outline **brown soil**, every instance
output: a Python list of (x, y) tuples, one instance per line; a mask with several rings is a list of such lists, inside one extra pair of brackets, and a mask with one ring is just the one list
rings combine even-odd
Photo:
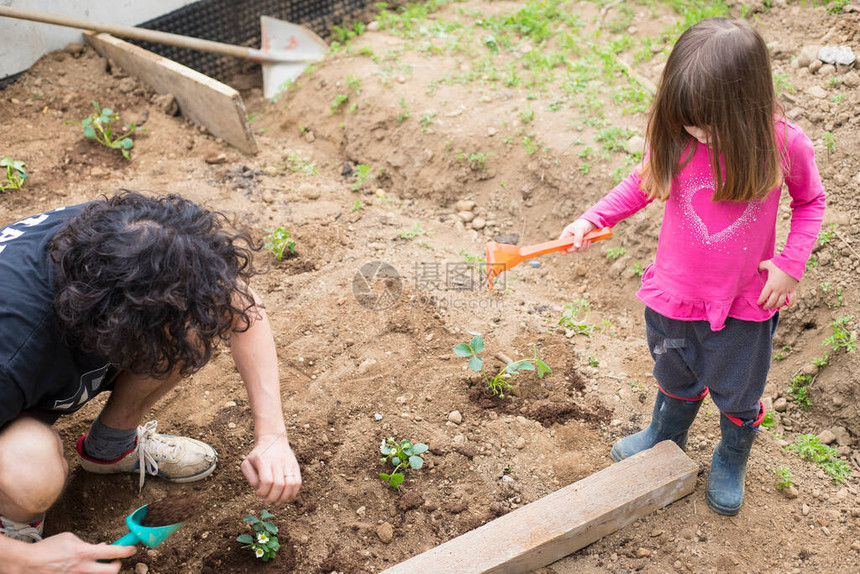
[[(263, 101), (259, 87), (243, 92), (262, 152), (246, 157), (187, 121), (160, 112), (145, 85), (130, 85), (89, 48), (78, 59), (64, 52), (50, 53), (0, 96), (2, 154), (26, 161), (31, 176), (23, 190), (0, 195), (0, 226), (40, 211), (90, 200), (121, 187), (180, 194), (231, 215), (261, 241), (269, 228), (286, 227), (297, 244), (297, 256), (280, 261), (262, 250), (255, 263), (268, 271), (254, 280), (274, 327), (289, 438), (303, 468), (303, 486), (297, 502), (274, 509), (282, 550), (264, 565), (234, 540), (245, 529), (242, 518), (263, 508), (238, 468), (253, 443), (252, 417), (242, 384), (226, 349), (154, 407), (160, 430), (210, 442), (219, 451), (219, 468), (194, 488), (201, 511), (168, 541), (125, 562), (124, 573), (143, 561), (152, 573), (249, 572), (347, 573), (378, 572), (608, 466), (611, 443), (648, 423), (655, 390), (633, 265), (652, 260), (662, 216), (656, 204), (616, 226), (614, 238), (577, 257), (545, 256), (537, 269), (524, 263), (492, 294), (470, 286), (465, 254), (481, 254), (488, 238), (515, 232), (523, 245), (548, 240), (613, 186), (612, 172), (632, 162), (623, 150), (600, 157), (599, 128), (612, 125), (642, 133), (646, 115), (611, 95), (628, 81), (616, 71), (584, 92), (566, 91), (576, 78), (560, 69), (543, 89), (521, 65), (532, 46), (526, 39), (499, 54), (495, 70), (486, 68), (488, 30), (475, 26), (482, 17), (516, 12), (524, 3), (471, 0), (444, 6), (415, 28), (412, 38), (373, 28), (305, 76), (275, 103)], [(844, 70), (827, 77), (791, 65), (804, 45), (851, 44), (857, 55), (858, 12), (832, 14), (809, 3), (774, 2), (768, 11), (754, 5), (748, 15), (771, 43), (784, 104), (815, 143), (829, 202), (826, 224), (837, 224), (838, 235), (820, 248), (800, 287), (800, 304), (782, 313), (766, 400), (788, 399), (772, 430), (756, 440), (749, 466), (745, 507), (737, 517), (724, 518), (708, 510), (703, 491), (711, 454), (719, 438), (718, 415), (709, 401), (692, 430), (687, 454), (703, 468), (695, 493), (544, 569), (544, 574), (582, 572), (857, 572), (860, 517), (857, 477), (836, 485), (819, 469), (780, 447), (805, 432), (837, 431), (837, 452), (860, 474), (860, 361), (857, 353), (832, 352), (825, 367), (814, 367), (835, 319), (852, 315), (849, 331), (857, 330), (860, 233), (857, 206), (860, 134), (860, 89), (842, 83)], [(90, 542), (108, 542), (122, 536), (124, 515), (170, 493), (170, 486), (150, 476), (139, 496), (136, 476), (90, 476), (77, 465), (73, 446), (104, 403), (102, 396), (55, 425), (64, 440), (71, 469), (67, 491), (47, 516), (46, 535), (70, 530)], [(564, 4), (583, 23), (582, 42), (620, 40), (627, 29), (634, 43), (619, 52), (638, 74), (655, 81), (667, 53), (662, 35), (680, 18), (663, 4), (622, 3), (609, 9), (599, 41), (594, 36), (601, 8), (592, 2)], [(517, 360), (537, 352), (554, 371), (543, 378), (522, 372), (504, 402), (491, 398), (452, 347), (482, 333), (488, 370), (504, 366), (492, 357), (499, 351)], [(91, 113), (93, 100), (116, 109), (127, 122), (149, 115), (128, 162), (84, 139), (76, 123)], [(352, 292), (354, 275), (368, 261), (388, 261), (403, 278), (398, 302), (383, 311), (359, 305)], [(380, 481), (379, 443), (388, 436), (429, 444), (423, 470), (409, 472), (400, 493)], [(578, 335), (557, 325), (564, 303), (589, 300), (592, 336)], [(803, 368), (813, 374), (810, 411), (801, 409), (788, 391), (792, 377)], [(774, 468), (789, 465), (798, 496), (792, 500), (776, 489)], [(360, 186), (343, 164), (373, 166), (373, 177)], [(395, 541), (383, 544), (376, 532), (384, 522), (392, 527)], [(634, 59), (646, 35), (653, 41), (646, 57)], [(481, 229), (463, 221), (462, 210), (485, 222)], [(787, 201), (778, 232), (784, 238), (789, 224)], [(222, 153), (228, 162), (208, 165), (204, 158)], [(626, 249), (616, 261), (606, 258), (608, 248)], [(337, 95), (350, 95), (343, 107), (332, 110)], [(621, 22), (630, 9), (636, 30)], [(504, 85), (509, 68), (521, 78)], [(447, 271), (457, 268), (456, 281), (445, 282)], [(828, 150), (825, 131), (836, 135)]]
[(170, 495), (148, 505), (147, 513), (141, 521), (141, 525), (148, 527), (161, 527), (175, 524), (186, 521), (198, 513), (200, 504), (200, 500), (197, 496), (190, 494), (178, 494)]

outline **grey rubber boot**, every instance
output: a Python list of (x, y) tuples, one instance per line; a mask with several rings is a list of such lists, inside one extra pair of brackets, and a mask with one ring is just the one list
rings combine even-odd
[(734, 516), (740, 511), (743, 501), (745, 489), (744, 485), (748, 459), (755, 437), (759, 432), (758, 427), (764, 415), (763, 407), (755, 421), (745, 421), (721, 414), (720, 425), (722, 438), (715, 449), (712, 460), (707, 488), (706, 498), (709, 506), (718, 514)]
[(696, 416), (707, 393), (696, 399), (682, 399), (669, 396), (660, 389), (658, 393), (649, 427), (638, 433), (624, 438), (615, 443), (610, 452), (613, 461), (618, 462), (637, 453), (648, 449), (665, 440), (673, 440), (680, 448), (685, 449), (688, 436), (688, 431)]

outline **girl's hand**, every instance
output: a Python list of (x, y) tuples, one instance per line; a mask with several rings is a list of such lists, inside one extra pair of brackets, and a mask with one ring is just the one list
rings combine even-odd
[(581, 252), (588, 249), (592, 242), (588, 240), (584, 240), (583, 236), (589, 232), (597, 228), (597, 226), (588, 220), (579, 218), (567, 226), (560, 235), (559, 239), (564, 239), (571, 236), (575, 239), (572, 247), (566, 250), (559, 252), (565, 255), (574, 252)]
[(758, 270), (760, 271), (764, 270), (768, 272), (768, 277), (765, 285), (758, 299), (757, 303), (765, 309), (786, 307), (790, 307), (794, 304), (796, 297), (796, 289), (799, 282), (794, 278), (780, 269), (770, 260), (766, 260), (759, 263)]

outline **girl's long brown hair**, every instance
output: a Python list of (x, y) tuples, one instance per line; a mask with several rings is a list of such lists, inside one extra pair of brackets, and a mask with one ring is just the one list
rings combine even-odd
[(763, 198), (783, 180), (781, 157), (775, 137), (774, 114), (781, 110), (775, 98), (769, 54), (764, 39), (745, 21), (712, 18), (697, 23), (682, 34), (668, 58), (652, 108), (646, 134), (649, 153), (641, 174), (643, 189), (650, 197), (664, 200), (668, 198), (673, 179), (682, 167), (682, 155), (692, 139), (683, 126), (695, 126), (709, 131), (711, 162), (715, 184), (714, 201), (747, 201)]

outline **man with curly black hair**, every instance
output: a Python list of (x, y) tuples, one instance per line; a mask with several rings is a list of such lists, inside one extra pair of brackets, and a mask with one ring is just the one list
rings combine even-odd
[(44, 513), (60, 497), (68, 471), (60, 437), (50, 426), (60, 415), (73, 413), (100, 392), (112, 393), (88, 432), (76, 443), (81, 466), (90, 473), (139, 473), (141, 489), (146, 473), (179, 483), (203, 479), (214, 471), (218, 455), (210, 445), (195, 439), (157, 433), (155, 420), (143, 424), (143, 417), (161, 396), (208, 362), (217, 343), (226, 341), (248, 393), (254, 420), (255, 445), (240, 467), (249, 483), (269, 505), (294, 499), (302, 483), (298, 464), (287, 440), (281, 403), (276, 352), (268, 318), (247, 282), (254, 273), (250, 239), (244, 234), (232, 234), (224, 228), (225, 218), (176, 195), (155, 198), (127, 190), (109, 198), (33, 216), (0, 229), (0, 283), (5, 294), (0, 301), (0, 535), (0, 565), (11, 572), (118, 571), (119, 565), (96, 562), (131, 556), (134, 548), (86, 544), (69, 532), (42, 539)]

